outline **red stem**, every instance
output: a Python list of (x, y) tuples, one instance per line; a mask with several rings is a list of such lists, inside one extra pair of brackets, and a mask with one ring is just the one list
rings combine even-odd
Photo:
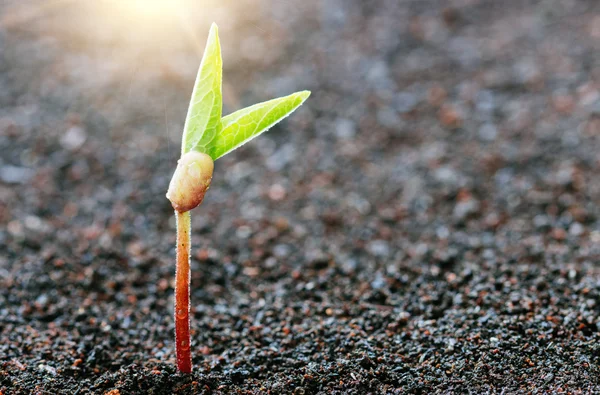
[(177, 222), (177, 254), (176, 269), (175, 302), (174, 306), (175, 316), (175, 334), (177, 366), (179, 371), (183, 373), (191, 373), (192, 365), (190, 347), (190, 320), (189, 315), (190, 307), (189, 303), (190, 299), (190, 256), (191, 244), (190, 240), (191, 224), (191, 216), (189, 212), (182, 213), (175, 211)]

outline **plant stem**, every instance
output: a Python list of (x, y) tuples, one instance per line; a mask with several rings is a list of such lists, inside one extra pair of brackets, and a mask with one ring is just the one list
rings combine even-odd
[(183, 373), (191, 373), (192, 367), (190, 348), (190, 320), (189, 315), (190, 307), (189, 303), (190, 299), (190, 259), (191, 243), (190, 239), (191, 227), (191, 216), (189, 211), (182, 213), (175, 211), (177, 223), (177, 247), (176, 270), (175, 298), (174, 309), (176, 350), (177, 366), (179, 371)]

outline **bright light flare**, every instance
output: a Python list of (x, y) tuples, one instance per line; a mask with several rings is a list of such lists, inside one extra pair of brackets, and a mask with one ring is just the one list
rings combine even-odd
[(179, 45), (182, 38), (189, 44), (195, 45), (196, 38), (190, 36), (189, 25), (193, 19), (193, 26), (206, 26), (210, 21), (204, 21), (205, 17), (200, 11), (204, 9), (198, 1), (192, 0), (100, 0), (95, 3), (89, 3), (87, 7), (93, 8), (92, 13), (98, 21), (104, 21), (103, 26), (109, 29), (119, 43), (137, 43), (142, 47), (153, 46), (157, 48), (164, 45), (168, 46)]
[(172, 16), (180, 14), (190, 3), (186, 1), (160, 0), (102, 0), (105, 6), (112, 10), (115, 16), (119, 15), (123, 17), (136, 19), (140, 22), (151, 21), (160, 21)]

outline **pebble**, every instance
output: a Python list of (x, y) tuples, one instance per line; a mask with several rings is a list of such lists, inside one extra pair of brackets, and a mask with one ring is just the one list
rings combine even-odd
[(418, 98), (413, 94), (409, 92), (401, 92), (396, 95), (395, 100), (395, 107), (398, 112), (402, 113), (406, 113), (411, 111), (417, 106), (418, 102)]
[(486, 123), (480, 127), (478, 132), (479, 136), (479, 138), (483, 141), (490, 142), (496, 140), (498, 132), (496, 126), (492, 124)]
[(479, 202), (475, 199), (470, 199), (458, 202), (455, 206), (453, 212), (453, 217), (458, 220), (464, 220), (468, 216), (475, 213), (479, 211)]
[(373, 240), (367, 245), (367, 249), (370, 253), (374, 255), (374, 256), (385, 257), (390, 255), (390, 249), (389, 245), (386, 241), (382, 240)]
[(34, 170), (28, 168), (9, 165), (5, 165), (0, 168), (0, 181), (7, 184), (23, 184), (28, 183), (35, 174)]
[(344, 118), (338, 118), (335, 122), (335, 131), (337, 137), (343, 140), (348, 140), (354, 138), (356, 135), (356, 124), (352, 120)]
[(42, 371), (41, 372), (49, 374), (53, 376), (56, 376), (57, 373), (55, 368), (51, 366), (44, 364), (39, 364), (38, 366), (38, 370)]
[(71, 126), (65, 133), (60, 140), (61, 145), (67, 150), (74, 151), (82, 147), (88, 137), (84, 128), (80, 126)]
[(384, 107), (379, 109), (377, 113), (377, 117), (378, 123), (386, 127), (395, 129), (399, 129), (404, 123), (393, 108)]
[(463, 115), (457, 107), (453, 105), (449, 104), (444, 104), (440, 109), (438, 114), (441, 124), (446, 127), (452, 129), (457, 128), (461, 126), (463, 122)]

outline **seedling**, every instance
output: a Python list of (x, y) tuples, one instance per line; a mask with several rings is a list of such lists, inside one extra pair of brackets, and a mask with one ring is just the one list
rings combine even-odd
[(194, 87), (183, 132), (181, 156), (169, 186), (167, 196), (175, 210), (177, 225), (177, 242), (175, 304), (174, 308), (177, 367), (182, 373), (190, 373), (192, 368), (190, 346), (190, 322), (189, 317), (190, 283), (191, 219), (190, 210), (200, 205), (210, 185), (213, 173), (214, 161), (258, 136), (289, 115), (309, 97), (310, 91), (298, 92), (290, 95), (254, 105), (222, 117), (222, 59), (217, 25), (212, 24)]

